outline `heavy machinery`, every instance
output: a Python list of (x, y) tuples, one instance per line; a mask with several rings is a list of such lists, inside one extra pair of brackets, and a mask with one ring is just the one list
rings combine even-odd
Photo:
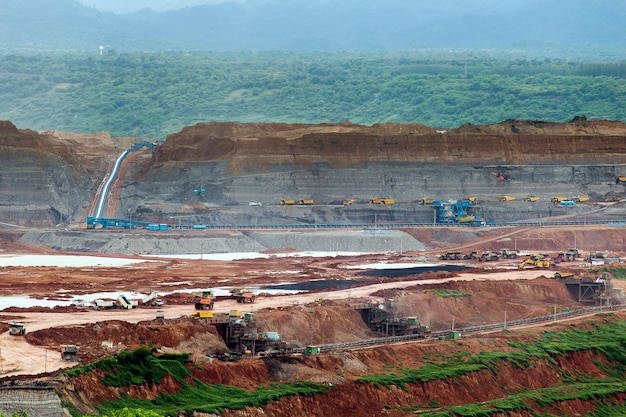
[(255, 296), (253, 292), (247, 289), (243, 288), (237, 288), (232, 290), (231, 291), (231, 296), (235, 298), (238, 303), (254, 303), (256, 297)]
[(422, 337), (426, 337), (431, 334), (431, 330), (430, 326), (425, 325), (421, 324), (421, 323), (418, 317), (406, 317), (405, 320), (407, 324), (406, 334), (418, 334), (424, 336)]
[(211, 311), (196, 310), (192, 315), (193, 318), (196, 319), (209, 319), (214, 317), (214, 313)]
[(463, 259), (466, 260), (478, 260), (480, 256), (480, 254), (476, 251), (471, 251), (471, 252), (463, 254)]
[(142, 305), (147, 306), (160, 306), (164, 305), (164, 301), (162, 299), (158, 298), (158, 294), (155, 290), (148, 295), (142, 298), (141, 301)]
[(615, 179), (615, 183), (618, 184), (626, 184), (626, 176), (616, 176)]
[(510, 175), (502, 173), (503, 172), (492, 172), (491, 175), (495, 177), (501, 181), (507, 181), (511, 180), (511, 179)]
[(571, 201), (578, 203), (586, 202), (590, 200), (590, 198), (586, 196), (582, 196), (578, 195), (580, 196), (573, 196), (571, 199)]
[(449, 251), (444, 254), (443, 253), (440, 257), (441, 260), (458, 260), (463, 259), (463, 255), (461, 252), (457, 251)]
[(117, 308), (118, 306), (117, 302), (115, 300), (107, 299), (96, 299), (94, 302), (94, 309), (99, 310), (105, 310)]
[(314, 200), (312, 199), (300, 199), (298, 202), (299, 205), (312, 205), (314, 204)]
[(467, 200), (449, 200), (445, 201), (437, 200), (432, 203), (433, 207), (436, 211), (436, 222), (440, 224), (457, 224), (461, 223), (471, 225), (482, 225), (485, 223), (481, 217), (468, 212), (474, 208), (474, 204)]
[(474, 196), (468, 195), (463, 197), (462, 200), (470, 202), (472, 204), (476, 204), (477, 202), (477, 198)]
[(579, 257), (580, 253), (578, 249), (568, 249), (568, 251), (559, 253), (557, 256), (557, 260), (562, 261), (573, 261), (577, 258)]
[(294, 199), (281, 199), (280, 201), (280, 205), (295, 205), (295, 203), (296, 203)]
[(381, 204), (390, 205), (395, 204), (395, 200), (391, 198), (379, 198), (375, 197), (377, 198), (371, 198), (369, 202), (371, 204)]
[(534, 256), (523, 261), (518, 265), (518, 269), (523, 269), (527, 266), (532, 266), (535, 268), (549, 268), (551, 267), (551, 263), (550, 259)]
[(562, 203), (560, 202), (566, 201), (570, 201), (568, 197), (558, 196), (555, 196), (551, 197), (551, 202), (555, 204)]
[(483, 262), (488, 261), (495, 261), (499, 260), (500, 256), (498, 253), (490, 251), (485, 251), (480, 254), (479, 261)]
[(512, 201), (516, 200), (516, 197), (507, 195), (502, 195), (504, 196), (500, 196), (498, 199), (499, 202), (505, 202)]
[(133, 304), (131, 300), (129, 298), (122, 294), (121, 293), (118, 297), (118, 301), (120, 306), (125, 309), (131, 309), (133, 308)]
[(618, 196), (609, 196), (604, 199), (605, 202), (621, 202), (622, 200), (622, 198)]
[(208, 290), (204, 291), (191, 293), (194, 295), (194, 302), (196, 310), (212, 310), (214, 306), (214, 295), (212, 291)]
[(540, 200), (540, 198), (536, 196), (531, 195), (524, 197), (524, 201), (529, 202), (535, 202)]
[(557, 279), (566, 279), (574, 277), (574, 273), (568, 272), (557, 271), (556, 273), (555, 271), (554, 278)]
[(75, 345), (62, 345), (60, 346), (61, 356), (61, 360), (64, 361), (76, 362), (80, 362), (80, 358), (78, 357), (79, 347)]
[(356, 200), (354, 199), (349, 199), (347, 200), (343, 200), (342, 204), (345, 206), (346, 205), (351, 205), (356, 203)]
[(9, 325), (9, 334), (11, 335), (15, 335), (20, 336), (25, 335), (26, 331), (26, 326), (25, 324), (20, 322), (12, 321)]
[(420, 198), (422, 199), (418, 200), (419, 204), (426, 205), (433, 204), (434, 202), (434, 200), (430, 198)]
[(502, 258), (509, 259), (513, 259), (518, 257), (519, 255), (519, 251), (515, 250), (505, 249), (503, 249), (502, 248), (501, 253)]

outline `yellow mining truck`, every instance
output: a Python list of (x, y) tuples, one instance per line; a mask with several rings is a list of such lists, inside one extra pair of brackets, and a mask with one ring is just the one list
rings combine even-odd
[(574, 196), (570, 199), (573, 201), (577, 203), (579, 203), (586, 202), (590, 200), (590, 198), (586, 196), (582, 196), (578, 195), (580, 196)]
[(371, 203), (369, 204), (384, 204), (388, 205), (395, 204), (395, 200), (391, 198), (371, 198), (369, 202)]
[(195, 292), (191, 294), (194, 295), (194, 305), (196, 310), (212, 310), (214, 306), (214, 293), (210, 290), (205, 291)]
[(491, 251), (486, 251), (481, 253), (478, 259), (478, 260), (483, 262), (488, 261), (495, 261), (499, 260), (500, 256), (498, 253)]
[(295, 205), (295, 203), (296, 203), (294, 199), (281, 199), (280, 201), (280, 205)]
[(239, 303), (254, 303), (256, 297), (255, 296), (253, 292), (247, 289), (243, 288), (236, 288), (232, 290), (231, 291), (231, 297), (235, 298), (236, 302)]
[(529, 202), (535, 202), (540, 200), (540, 198), (536, 196), (531, 195), (524, 197), (524, 201)]
[(440, 259), (443, 260), (458, 260), (463, 259), (463, 254), (459, 251), (449, 251), (444, 254), (440, 255)]
[(298, 202), (299, 205), (312, 205), (314, 204), (314, 200), (312, 199), (300, 199)]
[(196, 310), (192, 315), (193, 318), (196, 319), (209, 319), (214, 317), (214, 313), (211, 311)]
[(506, 249), (502, 249), (501, 251), (501, 255), (503, 258), (510, 259), (516, 258), (519, 256), (519, 252), (516, 250)]
[(500, 202), (505, 202), (512, 201), (516, 200), (516, 198), (512, 196), (506, 195), (502, 195), (504, 196), (500, 196), (498, 200)]
[(556, 273), (555, 271), (554, 278), (557, 279), (569, 279), (574, 277), (575, 276), (574, 273), (568, 272), (557, 271)]

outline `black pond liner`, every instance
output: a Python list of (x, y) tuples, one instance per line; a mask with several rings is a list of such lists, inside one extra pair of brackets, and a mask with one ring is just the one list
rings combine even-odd
[[(366, 285), (369, 281), (349, 280), (316, 280), (296, 283), (259, 286), (259, 290), (278, 290), (301, 291), (319, 291), (335, 289), (335, 290), (346, 289), (352, 287)], [(462, 271), (470, 268), (465, 266), (455, 265), (434, 265), (432, 266), (422, 266), (407, 268), (373, 269), (357, 273), (357, 276), (378, 277), (397, 278), (429, 272), (445, 271), (450, 272)]]
[(428, 272), (437, 272), (441, 271), (452, 272), (462, 271), (470, 268), (466, 266), (456, 265), (434, 265), (430, 266), (421, 266), (406, 268), (375, 269), (372, 269), (357, 273), (356, 276), (378, 277), (395, 278), (399, 278), (407, 276), (420, 274)]

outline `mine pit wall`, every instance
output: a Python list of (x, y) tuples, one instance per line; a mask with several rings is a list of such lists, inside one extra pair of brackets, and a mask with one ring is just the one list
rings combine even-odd
[(70, 413), (64, 408), (61, 405), (60, 399), (55, 390), (51, 387), (19, 386), (14, 387), (0, 387), (0, 413), (6, 416), (10, 416), (16, 411), (20, 416), (22, 412), (26, 412), (30, 417), (69, 417)]
[[(170, 217), (179, 213), (182, 205), (206, 206), (205, 212), (185, 212), (186, 221), (198, 224), (288, 224), (293, 223), (312, 224), (316, 222), (361, 224), (366, 223), (434, 223), (433, 207), (421, 206), (416, 201), (425, 197), (439, 200), (460, 199), (467, 195), (475, 195), (480, 203), (473, 214), (483, 215), (484, 220), (498, 222), (522, 220), (589, 211), (593, 209), (590, 205), (564, 208), (550, 204), (550, 196), (560, 195), (571, 197), (575, 195), (586, 195), (597, 201), (603, 201), (607, 195), (626, 197), (625, 186), (615, 184), (615, 175), (626, 171), (626, 165), (490, 165), (482, 166), (406, 163), (370, 163), (359, 169), (337, 169), (325, 164), (314, 164), (306, 168), (283, 164), (275, 167), (268, 173), (234, 176), (228, 173), (226, 162), (185, 163), (184, 175), (181, 167), (164, 166), (156, 175), (128, 185), (122, 191), (120, 212), (125, 213), (129, 207), (148, 214), (166, 202), (173, 202)], [(314, 207), (279, 206), (279, 201), (284, 198), (312, 198), (316, 202)], [(398, 203), (390, 207), (366, 204), (373, 197), (393, 197)], [(514, 195), (518, 200), (513, 203), (497, 203), (498, 195)], [(511, 181), (500, 181), (491, 174), (498, 171), (511, 176)], [(523, 198), (528, 195), (541, 196), (541, 202), (524, 203)], [(362, 203), (344, 207), (341, 201), (352, 198)], [(206, 196), (193, 195), (192, 190), (199, 187), (206, 188)], [(262, 202), (263, 207), (247, 207), (250, 201)]]

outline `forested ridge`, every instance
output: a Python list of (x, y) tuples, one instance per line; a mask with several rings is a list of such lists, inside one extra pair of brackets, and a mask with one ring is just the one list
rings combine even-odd
[(598, 62), (571, 61), (563, 58), (517, 58), (507, 54), (455, 53), (428, 51), (362, 53), (267, 52), (173, 53), (110, 53), (102, 54), (64, 54), (4, 55), (0, 61), (0, 120), (10, 120), (20, 128), (85, 132), (107, 131), (114, 135), (162, 138), (186, 126), (205, 121), (315, 123), (349, 121), (366, 125), (383, 122), (420, 123), (435, 127), (457, 127), (464, 124), (488, 124), (510, 119), (567, 121), (576, 116), (626, 121), (626, 61)]

